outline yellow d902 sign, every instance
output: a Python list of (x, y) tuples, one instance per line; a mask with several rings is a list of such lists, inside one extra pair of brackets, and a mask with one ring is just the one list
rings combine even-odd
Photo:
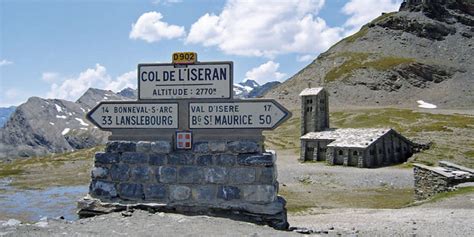
[(197, 62), (197, 53), (193, 52), (174, 52), (172, 56), (172, 63), (175, 64), (193, 64)]

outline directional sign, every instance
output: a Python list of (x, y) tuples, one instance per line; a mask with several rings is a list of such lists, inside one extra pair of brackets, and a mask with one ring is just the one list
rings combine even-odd
[(178, 103), (149, 103), (130, 101), (108, 101), (106, 102), (101, 102), (87, 114), (87, 119), (101, 129), (134, 128), (178, 128)]
[(189, 129), (209, 129), (220, 128), (231, 129), (236, 128), (259, 129), (274, 129), (291, 116), (291, 113), (282, 106), (273, 100), (235, 100), (237, 101), (225, 102), (214, 102), (192, 103), (189, 104)]
[(233, 92), (232, 88), (233, 82), (233, 66), (232, 62), (204, 62), (186, 65), (164, 64), (138, 64), (138, 99), (183, 99), (232, 98)]

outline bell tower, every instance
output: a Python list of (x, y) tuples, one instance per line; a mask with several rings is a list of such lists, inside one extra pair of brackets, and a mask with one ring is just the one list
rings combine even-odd
[(329, 116), (328, 93), (324, 88), (320, 87), (314, 88), (307, 88), (303, 90), (300, 94), (301, 100), (301, 135), (311, 132), (323, 131), (329, 128)]

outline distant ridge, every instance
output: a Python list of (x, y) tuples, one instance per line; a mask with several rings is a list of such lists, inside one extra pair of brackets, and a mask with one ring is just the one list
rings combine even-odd
[(65, 100), (53, 99), (45, 99), (37, 97), (31, 97), (24, 103), (17, 107), (8, 120), (3, 128), (0, 128), (0, 159), (21, 156), (25, 157), (43, 155), (49, 153), (60, 153), (93, 146), (105, 143), (109, 134), (96, 128), (88, 122), (85, 118), (86, 113), (99, 102), (103, 100), (131, 100), (131, 98), (125, 97), (110, 91), (90, 88), (75, 102)]

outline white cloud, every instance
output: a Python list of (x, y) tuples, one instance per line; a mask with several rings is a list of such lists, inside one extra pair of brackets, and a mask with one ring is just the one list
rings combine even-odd
[(160, 5), (160, 4), (168, 6), (173, 4), (180, 3), (183, 1), (181, 0), (155, 0), (151, 2), (156, 5)]
[(137, 88), (137, 71), (135, 70), (136, 71), (131, 71), (123, 74), (117, 77), (116, 80), (110, 82), (104, 89), (111, 90), (116, 92), (120, 91), (125, 88), (129, 87), (135, 89)]
[(161, 21), (163, 17), (161, 13), (153, 11), (145, 13), (140, 16), (135, 24), (132, 24), (132, 29), (129, 35), (130, 39), (140, 39), (144, 40), (149, 43), (153, 42), (157, 42), (163, 39), (168, 39), (179, 38), (185, 35), (184, 27), (175, 25), (169, 25), (168, 23)]
[(55, 72), (45, 72), (43, 73), (42, 74), (42, 80), (47, 82), (50, 83), (54, 82), (59, 79), (59, 74)]
[(349, 30), (352, 32), (359, 29), (363, 25), (369, 22), (375, 18), (381, 15), (382, 12), (392, 12), (398, 10), (402, 1), (400, 0), (351, 0), (343, 6), (342, 12), (347, 15), (350, 15), (349, 19), (345, 22), (344, 26), (350, 28)]
[(21, 95), (20, 91), (19, 90), (14, 88), (11, 88), (5, 91), (5, 97), (10, 100), (14, 99)]
[(13, 105), (17, 106), (22, 103), (26, 101), (28, 93), (25, 92), (15, 88), (11, 88), (4, 90), (0, 90), (0, 107), (8, 107)]
[(297, 56), (297, 61), (300, 62), (308, 62), (313, 60), (314, 58), (315, 60), (315, 56), (313, 55), (307, 54), (305, 55), (301, 55)]
[(278, 73), (279, 64), (272, 61), (269, 61), (259, 66), (252, 69), (250, 71), (246, 72), (246, 77), (245, 81), (249, 79), (254, 80), (261, 85), (262, 85), (268, 82), (275, 81), (279, 81), (285, 78), (287, 74), (279, 72)]
[(198, 19), (192, 26), (186, 39), (186, 43), (193, 44), (201, 44), (205, 46), (216, 46), (225, 53), (236, 55), (273, 57), (280, 54), (293, 53), (316, 53), (326, 49), (342, 37), (342, 27), (330, 28), (323, 19), (316, 16), (324, 4), (324, 0), (297, 0), (264, 2), (253, 0), (229, 0), (222, 11), (218, 15), (207, 13)]
[(50, 90), (47, 94), (47, 98), (56, 98), (69, 100), (73, 101), (77, 99), (88, 89), (92, 87), (95, 88), (112, 90), (117, 92), (127, 86), (132, 87), (136, 87), (132, 81), (136, 76), (136, 72), (132, 71), (124, 74), (118, 77), (114, 81), (112, 78), (107, 72), (105, 67), (99, 64), (95, 64), (95, 68), (90, 68), (82, 72), (75, 78), (71, 78), (67, 79), (61, 83), (52, 83)]
[(0, 61), (0, 66), (5, 66), (13, 64), (13, 62), (5, 59), (4, 59)]

